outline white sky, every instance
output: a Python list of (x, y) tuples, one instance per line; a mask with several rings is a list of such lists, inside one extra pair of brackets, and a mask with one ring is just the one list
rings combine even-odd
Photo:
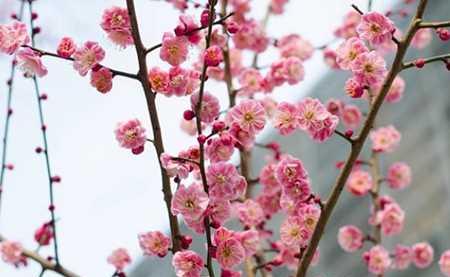
[[(150, 129), (143, 93), (137, 82), (121, 78), (115, 78), (113, 90), (107, 95), (102, 95), (90, 86), (88, 77), (82, 79), (67, 62), (45, 57), (44, 62), (49, 70), (49, 75), (40, 80), (42, 91), (48, 93), (50, 99), (43, 104), (48, 127), (49, 149), (53, 172), (62, 176), (62, 183), (55, 185), (56, 209), (61, 262), (82, 276), (93, 277), (110, 276), (114, 269), (106, 263), (106, 258), (113, 249), (124, 245), (129, 249), (135, 261), (141, 256), (136, 237), (139, 232), (166, 228), (167, 224), (156, 157), (150, 144), (142, 155), (136, 156), (118, 146), (114, 138), (113, 131), (117, 122), (137, 117)], [(15, 165), (15, 170), (6, 174), (0, 228), (2, 234), (11, 239), (21, 241), (27, 248), (34, 249), (33, 231), (48, 218), (48, 187), (43, 156), (34, 153), (35, 146), (41, 146), (41, 137), (36, 101), (31, 81), (20, 78), (16, 82), (13, 99), (14, 114), (11, 123), (8, 153), (8, 161)], [(59, 38), (63, 36), (71, 36), (79, 43), (89, 40), (97, 41), (107, 50), (105, 64), (113, 68), (134, 72), (138, 70), (134, 49), (121, 50), (109, 42), (98, 24), (104, 9), (113, 5), (125, 6), (125, 0), (80, 0), (75, 1), (36, 1), (35, 8), (41, 14), (37, 24), (43, 27), (43, 33), (36, 42), (40, 48), (53, 51)], [(333, 39), (332, 32), (353, 3), (366, 7), (366, 0), (337, 0), (307, 1), (290, 0), (285, 16), (271, 18), (268, 31), (271, 36), (277, 37), (291, 33), (298, 33), (312, 41), (314, 45), (321, 45)], [(146, 45), (152, 45), (160, 41), (163, 32), (173, 29), (178, 22), (176, 14), (166, 3), (147, 0), (136, 0), (141, 30)], [(182, 111), (188, 107), (187, 99), (159, 97), (158, 102), (166, 148), (170, 153), (176, 153), (183, 148), (194, 143), (193, 139), (181, 133), (178, 127)], [(306, 80), (295, 87), (284, 87), (275, 93), (277, 99), (297, 99), (306, 93), (320, 78), (326, 69), (319, 51), (312, 60), (306, 62)], [(6, 86), (4, 82), (9, 74), (9, 57), (1, 56), (0, 64), (0, 127), (3, 132), (6, 99)], [(0, 262), (0, 276), (14, 277), (37, 276), (40, 269), (33, 261), (26, 269), (17, 270)], [(11, 11), (18, 8), (19, 1), (0, 0), (0, 22), (4, 23)], [(260, 18), (263, 14), (268, 0), (254, 0), (253, 4), (258, 3), (255, 13)], [(224, 87), (208, 83), (207, 90), (225, 97)], [(149, 66), (155, 65), (156, 53), (149, 60)], [(272, 59), (260, 58), (261, 64), (268, 64)], [(52, 248), (43, 249), (41, 253), (52, 253)], [(49, 272), (45, 276), (57, 276)]]

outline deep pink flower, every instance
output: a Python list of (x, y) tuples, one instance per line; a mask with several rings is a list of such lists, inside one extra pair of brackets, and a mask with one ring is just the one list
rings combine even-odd
[(238, 217), (241, 223), (245, 226), (251, 227), (255, 227), (261, 223), (265, 220), (265, 216), (264, 212), (258, 202), (255, 201), (251, 199), (247, 199), (244, 203), (241, 203), (237, 204), (237, 211)]
[(144, 233), (138, 235), (139, 244), (145, 255), (151, 256), (156, 255), (160, 257), (163, 257), (167, 255), (170, 244), (170, 238), (165, 235), (159, 231), (150, 232)]
[(280, 38), (277, 43), (277, 46), (280, 50), (281, 56), (285, 58), (292, 57), (296, 57), (303, 61), (307, 60), (312, 57), (314, 50), (314, 46), (308, 41), (297, 34), (292, 34)]
[(349, 104), (344, 106), (341, 117), (343, 122), (346, 127), (351, 128), (357, 128), (361, 122), (363, 116), (359, 108), (355, 105), (353, 105)]
[(364, 85), (360, 83), (360, 81), (353, 77), (353, 78), (348, 79), (345, 84), (345, 91), (347, 95), (353, 98), (360, 98), (364, 93)]
[[(201, 121), (206, 123), (210, 123), (214, 121), (219, 115), (220, 111), (220, 105), (219, 101), (217, 97), (207, 92), (204, 92), (203, 95), (201, 105), (200, 113)], [(196, 93), (191, 96), (191, 108), (192, 110), (196, 110), (196, 106), (199, 100), (199, 93)]]
[(62, 57), (64, 58), (68, 58), (72, 56), (75, 52), (77, 47), (75, 43), (72, 38), (68, 37), (63, 37), (60, 41), (57, 48), (57, 54)]
[(410, 247), (402, 245), (396, 245), (394, 252), (394, 256), (393, 259), (394, 259), (392, 267), (395, 269), (399, 270), (403, 270), (409, 267), (410, 264), (412, 260), (412, 250)]
[(367, 265), (368, 267), (369, 272), (376, 275), (382, 275), (390, 266), (392, 262), (390, 258), (389, 253), (384, 247), (380, 245), (377, 245), (373, 247), (368, 251), (366, 251), (363, 255), (363, 259)]
[(393, 32), (395, 31), (395, 27), (393, 22), (385, 16), (377, 12), (370, 12), (363, 15), (360, 23), (357, 27), (357, 31), (360, 37), (376, 45), (381, 44), (392, 39)]
[(439, 262), (440, 269), (443, 275), (444, 274), (446, 276), (450, 276), (450, 250), (446, 250), (441, 256)]
[(117, 271), (122, 272), (125, 267), (131, 263), (131, 258), (126, 249), (122, 248), (117, 248), (119, 249), (114, 250), (111, 254), (107, 259), (108, 263), (114, 266)]
[(394, 189), (402, 189), (408, 186), (411, 182), (411, 170), (409, 166), (405, 163), (403, 162), (396, 162), (391, 165), (388, 170), (387, 176), (386, 178), (390, 187)]
[(207, 143), (205, 151), (207, 156), (210, 160), (212, 164), (213, 163), (223, 161), (228, 161), (231, 157), (234, 151), (234, 141), (232, 137), (228, 134), (225, 134), (218, 138), (213, 138)]
[(8, 25), (0, 25), (0, 52), (2, 52), (10, 55), (17, 51), (21, 45), (28, 44), (30, 41), (26, 27), (26, 24), (18, 21), (14, 21)]
[(349, 252), (354, 252), (362, 248), (364, 241), (363, 242), (364, 237), (362, 231), (358, 228), (355, 226), (351, 225), (347, 225), (340, 228), (338, 234), (338, 242), (341, 248), (346, 251)]
[(188, 218), (196, 220), (202, 216), (208, 206), (209, 201), (208, 196), (200, 183), (195, 183), (188, 187), (181, 184), (173, 196), (171, 206), (171, 210), (174, 215), (182, 214), (184, 218)]
[(285, 155), (282, 159), (278, 164), (276, 171), (276, 179), (282, 186), (286, 186), (288, 184), (293, 184), (300, 180), (305, 180), (308, 178), (308, 174), (301, 160), (295, 158), (289, 155)]
[(380, 84), (384, 79), (386, 72), (387, 72), (385, 60), (375, 51), (370, 51), (372, 52), (363, 53), (359, 55), (354, 61), (351, 69), (354, 74), (357, 81), (364, 85), (371, 86), (376, 86)]
[(89, 70), (93, 68), (104, 59), (105, 53), (101, 46), (97, 42), (87, 41), (83, 46), (78, 48), (73, 55), (74, 60), (73, 64), (74, 68), (78, 71), (81, 76), (85, 76)]
[(149, 70), (148, 77), (150, 83), (153, 90), (157, 92), (163, 93), (167, 92), (169, 84), (169, 75), (167, 72), (162, 70), (158, 67), (154, 67)]
[(361, 19), (361, 15), (357, 12), (355, 10), (351, 10), (351, 11), (347, 13), (341, 26), (334, 31), (335, 36), (341, 38), (347, 39), (352, 37), (357, 36), (356, 28), (359, 23), (360, 23)]
[(264, 128), (265, 124), (265, 112), (263, 106), (256, 100), (247, 99), (249, 100), (244, 100), (237, 105), (230, 109), (227, 115), (227, 121), (229, 125), (237, 124), (241, 129), (248, 132), (252, 134), (256, 134)]
[(172, 264), (174, 266), (177, 277), (200, 277), (203, 269), (204, 265), (203, 259), (196, 253), (192, 251), (187, 250), (185, 251), (179, 251), (173, 255)]
[(49, 245), (54, 236), (53, 227), (51, 223), (45, 223), (42, 225), (35, 231), (34, 236), (35, 241), (41, 246), (45, 246)]
[(1, 242), (0, 243), (0, 253), (3, 261), (7, 263), (9, 263), (13, 265), (17, 265), (23, 261), (23, 250), (22, 246), (19, 242), (9, 241), (3, 241)]
[(25, 76), (29, 77), (34, 76), (41, 77), (45, 76), (48, 72), (46, 67), (42, 63), (41, 59), (41, 55), (37, 52), (29, 48), (23, 48), (17, 51), (16, 56), (17, 63), (20, 69), (24, 72)]
[(222, 162), (218, 162), (210, 165), (207, 170), (207, 181), (208, 183), (210, 196), (213, 198), (220, 198), (230, 200), (232, 200), (240, 196), (241, 192), (239, 188), (241, 184), (243, 177), (239, 175), (234, 165), (230, 163)]
[(104, 31), (108, 34), (108, 38), (119, 46), (124, 47), (133, 44), (133, 38), (131, 32), (131, 25), (127, 9), (115, 6), (104, 11), (102, 17), (102, 21), (100, 25)]
[(236, 142), (237, 145), (245, 149), (250, 149), (253, 145), (255, 138), (255, 134), (244, 130), (236, 123), (233, 123), (230, 128), (229, 131), (230, 134)]
[(200, 32), (197, 30), (199, 26), (195, 21), (193, 17), (189, 15), (182, 14), (179, 18), (179, 23), (175, 29), (174, 31), (177, 36), (186, 36), (191, 43), (196, 44), (200, 42), (201, 38)]
[(432, 264), (434, 256), (434, 251), (430, 244), (426, 242), (419, 242), (421, 243), (417, 243), (412, 246), (413, 254), (413, 261), (416, 266), (417, 267), (422, 269), (426, 268)]
[(332, 98), (329, 98), (326, 104), (326, 109), (332, 114), (338, 116), (340, 116), (342, 112), (344, 105), (344, 103), (340, 100)]
[(368, 49), (362, 40), (356, 37), (352, 37), (344, 42), (337, 48), (336, 52), (337, 56), (336, 61), (341, 69), (350, 70), (354, 61), (355, 61), (357, 57), (363, 53), (367, 53)]
[(171, 33), (166, 32), (163, 36), (162, 42), (162, 46), (160, 52), (160, 58), (164, 61), (168, 62), (171, 66), (177, 66), (184, 62), (187, 58), (188, 52), (188, 41), (186, 37), (182, 36), (176, 36)]
[(372, 151), (392, 153), (399, 144), (401, 138), (401, 134), (396, 130), (394, 126), (390, 125), (385, 127), (381, 127), (375, 130), (370, 133), (370, 138), (372, 141)]
[(279, 191), (271, 193), (264, 191), (258, 196), (256, 200), (260, 205), (265, 213), (266, 217), (269, 217), (273, 215), (278, 212), (281, 208), (280, 203), (281, 196), (281, 192)]
[(261, 91), (261, 83), (263, 78), (260, 73), (259, 70), (257, 70), (253, 68), (247, 68), (243, 70), (239, 76), (239, 82), (241, 86), (241, 90), (239, 92), (240, 95), (250, 96), (257, 92)]
[(220, 65), (220, 64), (223, 60), (223, 55), (222, 50), (219, 46), (215, 45), (213, 45), (204, 51), (203, 56), (203, 60), (206, 65), (214, 67)]
[(116, 138), (122, 148), (123, 147), (129, 149), (136, 149), (144, 146), (146, 139), (145, 130), (138, 119), (134, 119), (126, 122), (118, 123), (115, 133)]
[(273, 123), (275, 128), (278, 129), (281, 135), (288, 135), (292, 133), (298, 127), (297, 108), (295, 105), (286, 102), (282, 102), (278, 104), (278, 105), (273, 118)]
[(113, 75), (111, 71), (107, 68), (103, 67), (96, 71), (91, 71), (91, 85), (96, 88), (99, 92), (104, 93), (105, 93), (109, 92), (112, 88), (112, 81)]
[(398, 234), (403, 230), (404, 223), (405, 217), (405, 213), (397, 203), (390, 203), (392, 204), (385, 205), (382, 210), (378, 211), (376, 217), (376, 224), (381, 226), (381, 230), (385, 236), (390, 236)]
[(347, 181), (346, 186), (347, 190), (351, 193), (356, 196), (363, 196), (365, 195), (372, 189), (373, 183), (371, 175), (367, 172), (362, 170), (354, 170), (350, 175)]
[(221, 267), (221, 268), (226, 269), (231, 269), (244, 261), (245, 257), (245, 250), (242, 245), (238, 240), (234, 238), (230, 238), (221, 242), (217, 245), (216, 256), (217, 261)]

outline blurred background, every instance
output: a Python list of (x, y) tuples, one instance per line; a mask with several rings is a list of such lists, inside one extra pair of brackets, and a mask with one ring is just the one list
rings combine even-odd
[[(149, 146), (143, 155), (135, 156), (117, 146), (113, 133), (117, 122), (137, 117), (150, 129), (144, 98), (139, 84), (131, 80), (115, 78), (113, 91), (103, 96), (90, 86), (88, 78), (81, 78), (69, 63), (45, 56), (44, 61), (50, 73), (40, 80), (42, 91), (50, 95), (44, 106), (50, 146), (49, 150), (53, 171), (62, 177), (62, 182), (55, 186), (56, 207), (61, 263), (83, 276), (91, 277), (110, 276), (114, 269), (106, 263), (106, 258), (116, 247), (127, 247), (134, 258), (133, 265), (128, 272), (130, 277), (173, 276), (167, 258), (163, 260), (142, 257), (137, 240), (137, 233), (167, 228), (166, 210), (163, 203), (156, 156)], [(383, 106), (378, 123), (393, 123), (402, 133), (403, 139), (399, 149), (382, 161), (384, 166), (399, 160), (408, 162), (413, 170), (413, 183), (408, 189), (397, 194), (386, 189), (382, 192), (393, 195), (407, 213), (406, 226), (401, 236), (385, 240), (389, 247), (398, 242), (410, 245), (418, 241), (429, 240), (435, 249), (436, 256), (450, 247), (450, 82), (450, 74), (439, 64), (430, 64), (421, 71), (409, 70), (400, 74), (407, 82), (405, 96), (400, 103)], [(33, 152), (37, 146), (42, 146), (37, 106), (31, 81), (18, 76), (15, 83), (7, 162), (14, 164), (15, 169), (5, 175), (0, 232), (9, 239), (21, 241), (29, 250), (36, 247), (33, 237), (34, 230), (48, 219), (48, 187), (43, 156)], [(59, 1), (38, 0), (34, 6), (39, 15), (37, 23), (42, 29), (42, 34), (37, 36), (37, 47), (54, 52), (58, 40), (64, 36), (71, 36), (79, 43), (89, 40), (98, 41), (107, 51), (104, 65), (131, 72), (138, 71), (134, 48), (119, 49), (107, 39), (99, 24), (104, 9), (113, 5), (126, 6), (123, 0), (99, 0)], [(293, 1), (288, 4), (285, 15), (270, 18), (268, 34), (276, 37), (297, 32), (318, 47), (333, 40), (333, 32), (353, 3), (365, 8), (367, 0), (315, 1)], [(336, 236), (339, 226), (352, 223), (367, 229), (369, 201), (353, 198), (344, 192), (320, 245), (321, 261), (311, 272), (310, 276), (333, 277), (355, 277), (368, 276), (359, 256), (344, 253), (337, 245)], [(303, 160), (310, 174), (314, 188), (322, 197), (326, 197), (338, 172), (334, 167), (335, 162), (344, 159), (348, 150), (347, 145), (338, 138), (319, 145), (314, 143), (304, 134), (298, 132), (288, 137), (280, 137), (267, 127), (258, 141), (279, 141), (283, 148)], [(329, 97), (341, 98), (347, 74), (340, 72), (329, 71), (322, 61), (322, 53), (318, 50), (314, 57), (305, 63), (306, 80), (295, 87), (283, 87), (274, 93), (276, 100), (296, 100), (308, 94), (325, 101)], [(178, 13), (163, 1), (135, 0), (145, 45), (152, 45), (159, 42), (164, 31), (171, 30), (176, 26)], [(195, 141), (179, 129), (182, 112), (189, 106), (188, 99), (159, 97), (158, 102), (166, 148), (169, 153), (176, 153)], [(448, 0), (432, 0), (424, 18), (431, 20), (444, 20), (450, 18), (450, 5)], [(409, 51), (408, 59), (431, 56), (450, 52), (449, 43), (443, 43), (434, 35), (432, 45), (421, 51)], [(39, 276), (40, 267), (32, 262), (28, 267), (19, 270), (0, 262), (0, 276), (11, 277)], [(20, 2), (16, 0), (0, 0), (0, 24), (9, 21), (9, 15), (18, 10)], [(427, 270), (388, 273), (393, 276), (438, 276), (438, 267), (436, 263)], [(2, 81), (0, 88), (0, 129), (3, 130), (7, 85)], [(0, 59), (0, 80), (6, 81), (9, 75), (10, 57), (2, 55)], [(267, 151), (255, 150), (253, 176), (257, 176)], [(255, 0), (253, 13), (256, 18), (263, 18), (268, 0)], [(374, 0), (374, 9), (382, 11), (392, 9), (401, 2)], [(226, 100), (225, 87), (210, 82), (207, 89)], [(273, 61), (270, 51), (261, 57), (261, 65)], [(147, 61), (151, 66), (159, 65), (154, 52)], [(395, 21), (403, 30), (407, 23), (407, 19)], [(49, 248), (40, 250), (43, 255), (50, 255), (53, 251)], [(274, 218), (270, 223), (276, 227), (281, 218)], [(274, 276), (287, 276), (286, 272), (274, 272)], [(196, 246), (200, 252), (203, 246), (197, 239)], [(47, 271), (44, 276), (58, 276)]]

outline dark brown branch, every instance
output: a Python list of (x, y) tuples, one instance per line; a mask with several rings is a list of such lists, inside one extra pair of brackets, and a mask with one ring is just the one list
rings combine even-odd
[(340, 130), (336, 130), (334, 131), (335, 133), (336, 134), (341, 137), (347, 141), (351, 144), (354, 144), (355, 141), (351, 138), (345, 134), (339, 131)]

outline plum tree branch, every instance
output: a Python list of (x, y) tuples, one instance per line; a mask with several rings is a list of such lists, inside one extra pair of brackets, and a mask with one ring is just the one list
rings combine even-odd
[[(427, 64), (439, 61), (446, 63), (448, 63), (450, 58), (450, 53), (447, 54), (439, 55), (423, 59), (424, 64)], [(403, 63), (402, 70), (408, 69), (409, 68), (416, 67), (416, 61), (408, 61), (410, 62)]]

